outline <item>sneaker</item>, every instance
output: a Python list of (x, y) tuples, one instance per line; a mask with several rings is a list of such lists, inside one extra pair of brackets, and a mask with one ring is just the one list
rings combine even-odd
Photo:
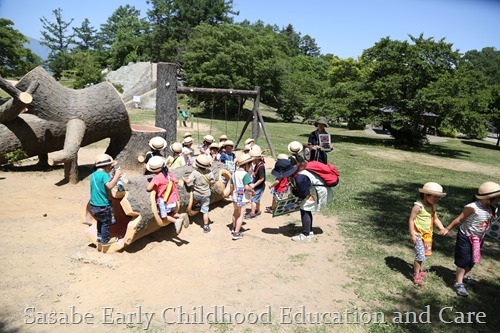
[(314, 236), (314, 232), (312, 231), (310, 231), (309, 236)]
[(242, 239), (244, 235), (243, 233), (239, 232), (238, 233), (234, 233), (232, 234), (232, 238), (233, 240)]
[(460, 296), (467, 297), (469, 294), (466, 289), (464, 284), (462, 283), (455, 283), (454, 286), (454, 288), (458, 296)]
[(422, 270), (421, 269), (419, 273), (421, 278), (426, 278), (428, 276), (426, 272)]
[(266, 213), (272, 214), (273, 213), (273, 209), (270, 207), (266, 207), (265, 212)]
[(176, 219), (175, 224), (174, 222), (176, 233), (178, 234), (180, 233), (183, 225), (183, 221), (184, 221), (183, 217), (178, 217), (180, 218)]
[(97, 237), (96, 242), (99, 244), (103, 243), (102, 242), (102, 238), (101, 237)]
[(111, 237), (107, 242), (101, 241), (101, 245), (104, 246), (109, 246), (117, 242), (118, 240), (118, 238), (116, 237)]
[(203, 232), (206, 233), (210, 232), (211, 230), (210, 226), (209, 225), (205, 225), (204, 227), (203, 225)]
[(477, 285), (477, 281), (473, 279), (473, 277), (469, 275), (463, 278), (463, 282), (467, 285), (472, 287), (476, 285)]
[(189, 217), (188, 214), (184, 213), (182, 214), (181, 215), (183, 219), (183, 226), (184, 228), (188, 228), (190, 223)]
[(308, 242), (312, 240), (312, 236), (305, 236), (305, 235), (301, 233), (301, 234), (291, 237), (292, 241), (304, 242)]
[(413, 281), (414, 285), (418, 285), (419, 286), (423, 285), (423, 282), (421, 273), (420, 272), (418, 273), (414, 273), (413, 277)]
[(243, 217), (246, 219), (253, 219), (257, 216), (254, 214), (250, 213), (248, 214), (247, 214)]

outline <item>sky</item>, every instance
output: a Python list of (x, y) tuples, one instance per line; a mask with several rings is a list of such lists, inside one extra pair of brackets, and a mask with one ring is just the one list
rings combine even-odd
[[(267, 24), (276, 25), (281, 29), (290, 23), (301, 36), (309, 35), (314, 38), (322, 54), (330, 53), (343, 58), (360, 56), (364, 50), (372, 46), (382, 38), (389, 37), (394, 40), (409, 40), (408, 35), (418, 36), (423, 33), (425, 38), (433, 37), (437, 42), (444, 37), (446, 42), (453, 44), (453, 49), (464, 53), (469, 50), (480, 50), (484, 47), (494, 47), (500, 51), (500, 0), (233, 0), (233, 7), (240, 15), (234, 17), (235, 22), (240, 22), (246, 19), (253, 23), (260, 20)], [(72, 26), (79, 27), (84, 19), (88, 18), (92, 26), (98, 29), (119, 6), (129, 4), (142, 12), (140, 17), (145, 17), (149, 7), (144, 0), (0, 0), (0, 17), (9, 19), (14, 22), (14, 28), (29, 37), (41, 40), (42, 24), (39, 19), (44, 17), (50, 20), (54, 18), (52, 11), (58, 8), (62, 9), (63, 20), (67, 22), (74, 18)]]

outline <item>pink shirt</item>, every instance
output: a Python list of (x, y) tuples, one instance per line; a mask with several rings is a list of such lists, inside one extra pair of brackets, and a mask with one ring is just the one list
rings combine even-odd
[(179, 197), (178, 193), (177, 186), (176, 187), (177, 180), (170, 172), (166, 178), (161, 172), (156, 175), (153, 178), (151, 182), (155, 185), (155, 189), (157, 194), (157, 197), (163, 197), (165, 194), (167, 188), (168, 180), (173, 181), (173, 185), (171, 193), (167, 201), (167, 203), (169, 203), (179, 201)]

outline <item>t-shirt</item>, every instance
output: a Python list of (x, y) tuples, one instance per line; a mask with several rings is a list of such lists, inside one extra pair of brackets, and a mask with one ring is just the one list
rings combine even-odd
[(188, 179), (190, 183), (193, 183), (194, 187), (194, 194), (201, 197), (205, 197), (210, 196), (211, 192), (210, 188), (211, 184), (215, 181), (214, 176), (212, 172), (208, 170), (200, 170), (196, 169), (189, 175)]
[(101, 169), (98, 169), (91, 175), (90, 180), (90, 204), (94, 206), (103, 207), (110, 205), (110, 201), (108, 197), (108, 190), (105, 184), (110, 181), (110, 177), (108, 173)]
[(261, 160), (257, 165), (256, 164), (252, 173), (252, 179), (253, 177), (252, 183), (256, 183), (259, 179), (264, 179), (264, 181), (254, 188), (254, 189), (258, 190), (266, 187), (265, 186), (266, 173), (264, 164)]
[(474, 208), (475, 212), (466, 218), (460, 226), (460, 229), (466, 236), (471, 237), (469, 236), (483, 237), (494, 217), (491, 207), (487, 206), (483, 206), (478, 200), (464, 206)]
[[(251, 179), (250, 176), (245, 170), (241, 169), (237, 169), (234, 173), (230, 180), (230, 183), (234, 185), (233, 198), (234, 201), (236, 197), (237, 199), (238, 191), (240, 191), (245, 192), (245, 186), (251, 183)], [(249, 201), (246, 197), (247, 196), (243, 196), (242, 200), (243, 204)]]
[[(325, 150), (323, 150), (311, 149), (310, 156), (310, 160), (312, 161), (314, 160), (319, 161), (326, 164), (327, 162), (327, 155)], [(308, 144), (314, 146), (320, 146), (319, 135), (320, 134), (328, 134), (326, 131), (322, 132), (316, 130), (312, 132), (311, 132), (308, 139)]]
[(432, 223), (433, 207), (431, 206), (426, 206), (419, 200), (413, 203), (421, 208), (417, 214), (414, 220), (414, 226), (416, 233), (422, 237), (425, 233), (433, 234), (433, 221)]
[(186, 161), (183, 156), (177, 155), (173, 156), (169, 156), (166, 160), (166, 164), (170, 170), (186, 165)]
[(166, 202), (169, 203), (179, 201), (179, 197), (177, 188), (176, 184), (177, 180), (173, 175), (169, 173), (165, 176), (161, 171), (160, 173), (156, 174), (151, 181), (155, 186), (156, 193), (158, 198), (162, 198), (165, 194), (169, 181), (173, 181), (172, 189), (168, 198)]

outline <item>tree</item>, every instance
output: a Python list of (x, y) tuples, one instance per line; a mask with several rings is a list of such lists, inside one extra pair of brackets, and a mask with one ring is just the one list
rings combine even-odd
[(303, 56), (304, 55), (316, 58), (322, 53), (320, 53), (320, 49), (317, 44), (316, 45), (315, 39), (308, 35), (305, 35), (300, 41), (300, 47), (299, 45), (300, 52)]
[(0, 18), (0, 49), (2, 50), (0, 54), (0, 76), (5, 77), (9, 77), (13, 76), (15, 77), (23, 75), (41, 63), (41, 59), (30, 50), (23, 45), (29, 41), (26, 37), (17, 30), (13, 28), (13, 22), (4, 18)]
[(48, 66), (53, 73), (55, 78), (58, 79), (61, 77), (62, 71), (68, 69), (69, 63), (68, 52), (69, 54), (69, 47), (74, 41), (74, 34), (68, 35), (67, 31), (74, 19), (72, 19), (68, 22), (64, 21), (62, 14), (62, 9), (59, 8), (52, 11), (55, 17), (55, 21), (54, 23), (43, 16), (40, 20), (43, 25), (41, 44), (46, 46), (51, 50), (48, 59)]
[(481, 51), (473, 50), (466, 52), (463, 58), (464, 61), (471, 64), (473, 68), (480, 71), (485, 75), (488, 80), (489, 84), (493, 85), (500, 82), (500, 51), (495, 49), (494, 47), (484, 47)]
[[(102, 73), (101, 66), (99, 59), (95, 52), (89, 51), (82, 51), (80, 52), (73, 52), (71, 55), (71, 68), (70, 72), (74, 79), (73, 88), (75, 89), (79, 89), (83, 88), (102, 82), (104, 77)], [(66, 72), (64, 72), (66, 77), (71, 75), (66, 75)]]
[(281, 30), (280, 33), (286, 40), (290, 50), (291, 50), (290, 56), (294, 56), (299, 55), (301, 51), (300, 47), (301, 39), (300, 33), (297, 33), (294, 28), (292, 24), (288, 24), (286, 28)]
[(127, 19), (128, 21), (139, 20), (140, 15), (140, 11), (133, 6), (127, 5), (118, 7), (107, 20), (105, 24), (101, 24), (100, 31), (98, 35), (102, 45), (104, 48), (109, 49), (113, 43), (116, 34), (119, 28), (119, 24), (123, 19)]
[(86, 17), (79, 28), (73, 28), (74, 34), (77, 39), (74, 42), (75, 46), (74, 50), (79, 51), (84, 51), (95, 50), (99, 45), (97, 37), (97, 29), (90, 25), (90, 22)]

